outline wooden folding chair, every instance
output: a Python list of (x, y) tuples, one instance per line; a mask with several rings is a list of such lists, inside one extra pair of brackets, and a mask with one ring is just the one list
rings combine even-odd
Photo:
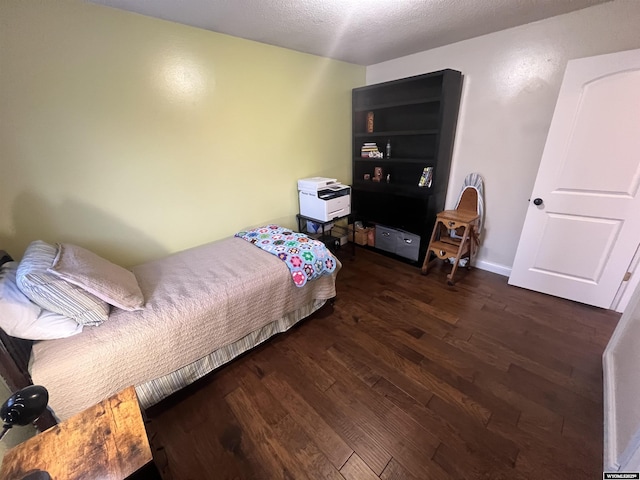
[[(479, 244), (478, 230), (481, 216), (478, 212), (478, 190), (470, 186), (465, 187), (455, 210), (444, 210), (437, 215), (435, 224), (427, 251), (422, 267), (422, 273), (426, 275), (431, 263), (439, 259), (448, 261), (452, 259), (453, 264), (451, 272), (447, 276), (449, 286), (454, 284), (454, 276), (461, 260), (467, 258), (466, 267), (470, 269), (472, 260), (476, 255)], [(435, 258), (431, 259), (431, 254), (435, 254)]]

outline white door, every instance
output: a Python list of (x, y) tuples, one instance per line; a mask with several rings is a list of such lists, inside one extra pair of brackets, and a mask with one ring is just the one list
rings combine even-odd
[(509, 281), (510, 284), (604, 308), (610, 308), (640, 242), (640, 197), (638, 193), (640, 181), (640, 49), (612, 54), (573, 60), (568, 63), (553, 117)]

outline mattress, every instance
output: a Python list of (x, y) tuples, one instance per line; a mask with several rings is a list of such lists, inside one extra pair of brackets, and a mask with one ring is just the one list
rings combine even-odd
[[(324, 276), (300, 288), (294, 286), (289, 270), (281, 260), (238, 238), (226, 238), (132, 268), (146, 300), (144, 311), (129, 312), (114, 308), (107, 322), (97, 327), (87, 327), (81, 334), (65, 339), (36, 342), (31, 351), (30, 372), (34, 383), (43, 385), (49, 390), (49, 405), (59, 420), (64, 420), (130, 385), (141, 386), (158, 379), (164, 384), (170, 374), (203, 361), (212, 353), (255, 335), (257, 342), (264, 341), (265, 332), (279, 333), (303, 317), (298, 312), (310, 313), (325, 300), (335, 297), (335, 278), (341, 264), (331, 276)], [(152, 392), (146, 404), (157, 399)]]

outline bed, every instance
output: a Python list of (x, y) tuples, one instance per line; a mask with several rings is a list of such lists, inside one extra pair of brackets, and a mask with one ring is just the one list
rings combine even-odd
[(131, 268), (146, 302), (143, 309), (131, 312), (112, 306), (107, 321), (98, 326), (85, 326), (81, 333), (67, 338), (38, 341), (24, 341), (0, 332), (3, 376), (17, 389), (30, 382), (46, 386), (50, 396), (49, 406), (57, 420), (64, 420), (130, 385), (135, 386), (142, 408), (148, 408), (274, 335), (285, 331), (335, 297), (335, 279), (341, 265), (334, 256), (335, 270), (297, 287), (292, 280), (291, 272), (280, 258), (265, 252), (241, 238), (231, 237), (174, 254)]

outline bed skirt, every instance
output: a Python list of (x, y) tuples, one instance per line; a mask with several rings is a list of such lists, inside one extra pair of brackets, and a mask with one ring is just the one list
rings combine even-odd
[(135, 386), (140, 405), (144, 409), (151, 407), (169, 396), (203, 377), (247, 351), (276, 335), (284, 332), (325, 305), (327, 300), (315, 300), (295, 311), (289, 313), (282, 318), (272, 322), (250, 333), (244, 337), (230, 344), (220, 348), (208, 355), (171, 373), (139, 385)]

